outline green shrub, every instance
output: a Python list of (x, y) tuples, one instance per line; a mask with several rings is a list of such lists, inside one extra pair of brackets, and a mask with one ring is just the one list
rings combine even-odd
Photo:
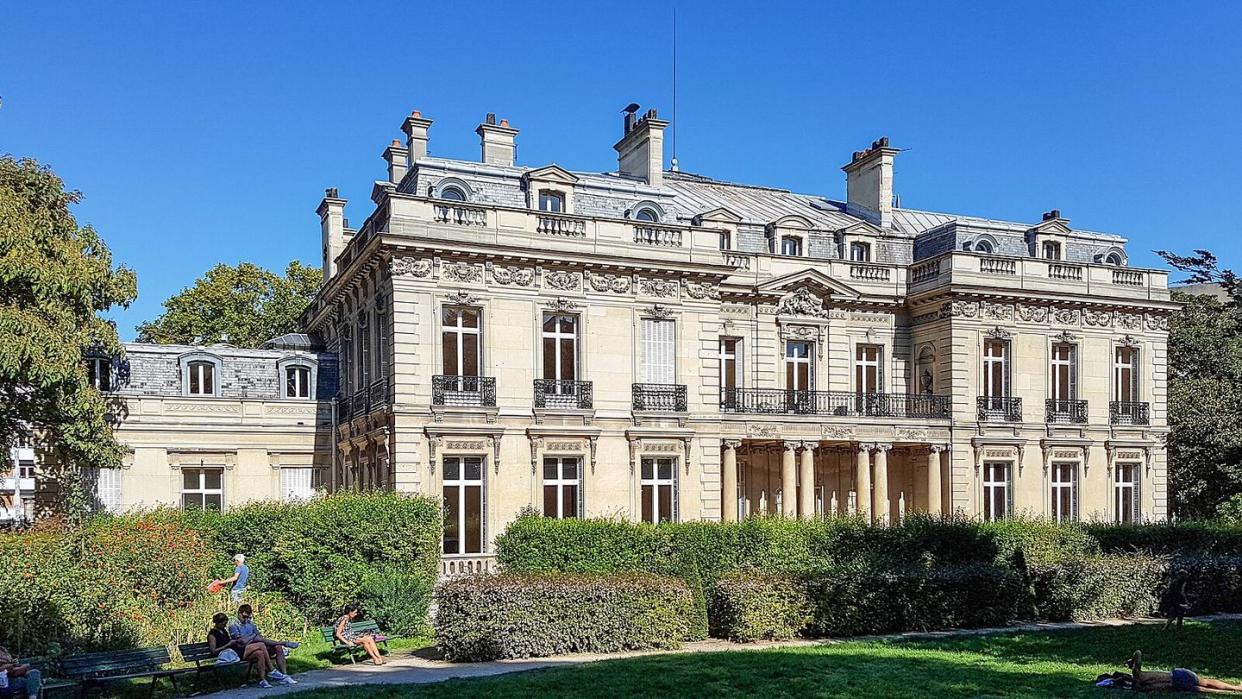
[(761, 640), (785, 640), (802, 633), (810, 621), (806, 588), (792, 577), (783, 575), (764, 575), (754, 571), (737, 571), (726, 575), (717, 582), (713, 591), (710, 613), (713, 635), (738, 642), (751, 642)]
[(1181, 601), (1175, 585), (1175, 578), (1180, 570), (1186, 572), (1186, 593), (1189, 603), (1189, 615), (1242, 612), (1242, 557), (1230, 556), (1189, 556), (1174, 559), (1170, 562), (1161, 584), (1162, 598), (1161, 607), (1164, 614), (1171, 615)]
[(1168, 563), (1165, 559), (1141, 554), (1114, 554), (1059, 562), (1053, 565), (1037, 565), (1030, 568), (1030, 582), (1037, 618), (1050, 621), (1080, 621), (1122, 617), (1150, 616), (1156, 611)]
[(681, 579), (641, 574), (592, 575), (562, 574), (521, 575), (505, 574), (456, 579), (440, 585), (436, 597), (435, 633), (438, 646), (450, 661), (470, 661), (545, 656), (569, 653), (596, 653), (655, 648), (675, 648), (688, 636), (694, 607), (691, 589)]
[(1140, 551), (1155, 555), (1192, 556), (1242, 556), (1242, 527), (1221, 521), (1192, 521), (1146, 524), (1095, 524), (1087, 526), (1087, 531), (1098, 541), (1105, 552), (1127, 552)]
[(390, 635), (412, 637), (422, 634), (427, 629), (428, 611), (435, 585), (427, 576), (415, 573), (409, 573), (397, 568), (386, 567), (373, 570), (368, 574), (358, 598), (365, 614), (376, 621), (382, 629)]

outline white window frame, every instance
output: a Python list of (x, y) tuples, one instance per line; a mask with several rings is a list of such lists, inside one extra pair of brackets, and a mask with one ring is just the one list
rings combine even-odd
[[(207, 495), (220, 495), (220, 511), (224, 510), (226, 506), (224, 494), (224, 467), (195, 466), (193, 467), (183, 467), (180, 474), (181, 478), (180, 507), (186, 510), (185, 495), (198, 495), (201, 502), (200, 508), (206, 510), (205, 500)], [(216, 471), (220, 473), (220, 487), (216, 489), (206, 488), (206, 477), (208, 471)], [(190, 489), (184, 487), (184, 476), (187, 471), (193, 471), (198, 472), (198, 487)]]
[[(652, 486), (651, 494), (652, 500), (651, 505), (652, 519), (651, 523), (660, 523), (662, 514), (659, 510), (659, 487), (664, 486), (670, 486), (670, 499), (672, 510), (667, 521), (672, 523), (679, 522), (678, 489), (678, 479), (679, 461), (677, 457), (648, 457), (640, 458), (640, 480), (639, 497), (642, 498), (642, 486)], [(670, 478), (660, 478), (659, 473), (661, 462), (671, 462)], [(652, 477), (648, 478), (642, 475), (643, 467), (647, 461), (652, 465)], [(640, 502), (640, 518), (642, 509)]]
[[(546, 380), (564, 381), (577, 380), (581, 374), (579, 333), (581, 328), (581, 319), (579, 315), (571, 313), (550, 312), (542, 314), (541, 323), (541, 333), (540, 352), (542, 353), (545, 344), (544, 340), (553, 339), (553, 345), (557, 354), (554, 364), (554, 376), (541, 376)], [(560, 354), (564, 345), (564, 339), (570, 340), (570, 345), (573, 355), (574, 377), (570, 379), (562, 378), (562, 363)], [(549, 331), (545, 328), (548, 318), (559, 318), (563, 317), (571, 319), (573, 326), (573, 330), (569, 332), (560, 331), (560, 321), (553, 324), (553, 330)], [(542, 373), (547, 360), (541, 357), (540, 372)]]
[[(1113, 522), (1118, 523), (1142, 523), (1142, 464), (1138, 462), (1121, 461), (1114, 464), (1114, 505)], [(1123, 495), (1124, 491), (1130, 491), (1133, 505), (1129, 512), (1130, 520), (1123, 518)], [(1131, 470), (1132, 480), (1121, 480), (1120, 475), (1124, 467)]]
[[(884, 365), (884, 349), (883, 345), (872, 343), (857, 343), (855, 347), (854, 376), (856, 393), (882, 393), (884, 389), (883, 369)], [(859, 382), (859, 370), (862, 370), (861, 374), (865, 379), (869, 367), (874, 367), (876, 385), (868, 387)], [(863, 355), (863, 350), (873, 348), (877, 351), (875, 360), (866, 359)]]
[(1046, 240), (1041, 242), (1040, 251), (1040, 257), (1045, 260), (1052, 261), (1063, 261), (1063, 247), (1060, 241)]
[(785, 256), (801, 257), (805, 256), (805, 240), (803, 236), (792, 234), (783, 234), (780, 238), (780, 255)]
[[(743, 354), (742, 345), (742, 338), (731, 336), (727, 336), (718, 338), (719, 385), (722, 390), (726, 388), (728, 375), (726, 368), (728, 360), (732, 360), (734, 365), (733, 378), (734, 386), (739, 389), (743, 387), (743, 380), (744, 373), (742, 369)], [(732, 343), (733, 349), (727, 348), (727, 343)]]
[[(465, 364), (466, 354), (464, 348), (464, 340), (467, 335), (475, 335), (476, 354), (475, 365), (478, 376), (483, 375), (483, 331), (484, 314), (481, 308), (475, 307), (444, 305), (441, 312), (441, 347), (443, 347), (443, 339), (445, 335), (455, 335), (457, 376), (465, 376), (461, 373)], [(477, 316), (477, 327), (473, 328), (462, 325), (464, 320), (463, 314), (467, 311), (473, 311)], [(445, 325), (443, 321), (445, 312), (451, 312), (455, 314), (456, 325)], [(443, 356), (440, 363), (443, 369)]]
[[(983, 368), (982, 395), (991, 398), (998, 398), (1009, 397), (1009, 357), (1011, 353), (1011, 347), (1009, 341), (985, 338), (983, 346)], [(995, 379), (993, 369), (995, 364), (1000, 364), (1001, 374), (1001, 387), (994, 386)], [(994, 354), (991, 350), (995, 347), (1000, 347), (1000, 355)]]
[[(543, 487), (556, 487), (556, 514), (555, 519), (567, 519), (564, 509), (564, 487), (576, 487), (576, 496), (574, 500), (575, 513), (571, 514), (569, 518), (582, 518), (584, 514), (583, 497), (583, 459), (579, 456), (546, 456), (542, 459), (545, 470), (543, 477)], [(577, 478), (568, 478), (563, 477), (565, 463), (571, 463), (576, 467)], [(556, 462), (556, 477), (551, 479), (546, 477), (546, 468), (549, 462)], [(546, 498), (540, 510), (547, 518)]]
[[(444, 461), (455, 459), (459, 461), (457, 479), (443, 478), (441, 490), (451, 487), (456, 489), (457, 498), (458, 536), (458, 552), (444, 552), (443, 555), (480, 555), (487, 552), (487, 463), (485, 457), (468, 455), (446, 455)], [(466, 511), (465, 504), (466, 494), (468, 486), (480, 486), (480, 532), (479, 553), (466, 552)], [(466, 463), (467, 459), (478, 459), (480, 463), (480, 479), (466, 479)], [(447, 474), (447, 469), (441, 464), (442, 473)]]
[[(545, 213), (562, 214), (568, 213), (568, 198), (564, 192), (556, 189), (540, 188), (536, 194), (536, 205), (538, 210)], [(550, 201), (553, 199), (559, 201), (559, 210), (548, 209), (544, 209), (545, 197)]]
[(642, 383), (665, 385), (675, 384), (677, 379), (676, 362), (676, 327), (674, 319), (642, 318)]
[(121, 512), (122, 500), (122, 470), (118, 468), (110, 468), (88, 467), (87, 474), (93, 482), (94, 497), (99, 508), (102, 512), (116, 513)]
[[(1077, 399), (1077, 344), (1057, 342), (1052, 344), (1050, 348), (1050, 379), (1049, 396), (1055, 401), (1071, 401)], [(1060, 376), (1063, 371), (1067, 376), (1067, 388), (1069, 395), (1062, 395)], [(1059, 349), (1068, 348), (1068, 357), (1059, 357)]]
[(854, 240), (856, 241), (850, 241), (847, 249), (849, 261), (866, 263), (872, 261), (872, 245), (868, 242)]
[[(189, 373), (187, 377), (186, 392), (188, 396), (214, 396), (218, 394), (217, 388), (216, 365), (210, 361), (202, 360), (187, 361), (186, 367)], [(203, 390), (206, 379), (210, 381), (210, 391)], [(194, 390), (196, 382), (199, 390)]]
[(92, 387), (102, 392), (104, 392), (112, 390), (112, 365), (111, 360), (107, 358), (92, 357), (86, 359), (88, 377), (88, 381)]
[(298, 466), (284, 466), (279, 469), (280, 486), (280, 499), (284, 502), (294, 502), (308, 500), (314, 497), (316, 490), (316, 473), (317, 469), (313, 466), (300, 465)]
[[(1013, 500), (1012, 461), (984, 461), (982, 468), (982, 500), (980, 510), (980, 515), (986, 521), (998, 521), (1012, 516)], [(989, 512), (989, 505), (995, 503), (995, 497), (999, 493), (1001, 501), (1005, 503), (1005, 511), (998, 516), (995, 511)], [(995, 478), (998, 468), (1003, 477), (999, 479)]]
[[(1078, 462), (1055, 461), (1050, 465), (1049, 476), (1049, 516), (1054, 522), (1061, 523), (1078, 521), (1079, 498), (1078, 485)], [(1063, 512), (1060, 506), (1061, 496), (1068, 491), (1070, 502), (1070, 512)], [(1069, 480), (1064, 480), (1067, 475)]]
[(311, 399), (310, 367), (297, 364), (291, 364), (284, 367), (284, 380), (285, 398), (302, 399)]
[[(796, 382), (799, 373), (796, 367), (803, 364), (807, 365), (808, 386), (796, 386), (786, 385), (784, 389), (792, 391), (809, 391), (814, 390), (815, 382), (815, 343), (811, 341), (799, 340), (786, 340), (784, 349), (783, 376), (787, 378), (790, 374), (789, 366), (794, 364), (795, 368), (792, 374)], [(790, 350), (795, 345), (805, 345), (807, 349), (807, 357), (802, 357), (791, 356)]]
[[(1122, 388), (1125, 384), (1131, 395), (1128, 402), (1140, 402), (1140, 380), (1141, 352), (1139, 347), (1119, 345), (1114, 347), (1113, 354), (1113, 401), (1122, 401)], [(1130, 355), (1130, 362), (1123, 362), (1120, 357), (1123, 350), (1128, 350)], [(1129, 382), (1123, 379), (1124, 373), (1127, 369), (1130, 374)]]
[(718, 238), (718, 243), (720, 251), (729, 251), (733, 249), (732, 241), (733, 239), (732, 232), (728, 230), (717, 230)]

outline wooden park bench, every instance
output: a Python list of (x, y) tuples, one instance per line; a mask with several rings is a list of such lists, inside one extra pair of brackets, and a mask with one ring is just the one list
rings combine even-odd
[(225, 668), (242, 667), (247, 668), (241, 684), (244, 685), (249, 682), (251, 674), (255, 668), (254, 661), (242, 660), (238, 662), (219, 664), (206, 642), (179, 644), (178, 649), (183, 661), (195, 663), (193, 670), (196, 674), (196, 679), (206, 673), (210, 673), (215, 679), (219, 689), (224, 689), (218, 670)]
[(110, 683), (151, 677), (150, 692), (153, 696), (159, 678), (169, 678), (175, 692), (179, 692), (176, 676), (187, 669), (164, 669), (171, 661), (168, 649), (164, 647), (147, 648), (121, 651), (111, 651), (82, 654), (67, 657), (60, 661), (61, 670), (66, 677), (79, 682), (79, 695), (84, 696), (91, 688), (98, 688)]
[[(365, 650), (359, 643), (352, 646), (341, 643), (335, 636), (335, 625), (319, 627), (324, 640), (331, 648), (330, 653), (347, 652), (348, 656), (352, 663), (356, 663), (358, 653), (366, 654)], [(370, 634), (376, 639), (377, 645), (387, 651), (387, 642), (389, 637), (382, 633), (376, 621), (372, 620), (357, 621), (349, 624), (350, 629), (359, 635)]]

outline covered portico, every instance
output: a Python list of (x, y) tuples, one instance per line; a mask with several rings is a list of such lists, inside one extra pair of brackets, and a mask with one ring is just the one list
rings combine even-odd
[(859, 514), (878, 524), (893, 522), (912, 512), (942, 513), (948, 489), (944, 459), (947, 441), (908, 441), (892, 434), (886, 441), (851, 434), (813, 439), (754, 437), (722, 440), (722, 519), (728, 523), (752, 515), (780, 515), (799, 518)]

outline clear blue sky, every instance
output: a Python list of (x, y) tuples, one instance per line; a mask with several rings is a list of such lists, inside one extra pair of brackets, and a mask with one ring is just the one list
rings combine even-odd
[[(102, 232), (117, 258), (139, 272), (140, 299), (116, 316), (123, 338), (214, 263), (248, 260), (276, 269), (295, 258), (319, 265), (317, 203), (325, 186), (337, 186), (351, 202), (346, 214), (359, 223), (368, 213), (370, 182), (383, 176), (382, 151), (412, 107), (432, 119), (432, 154), (477, 158), (475, 126), (491, 111), (519, 127), (519, 162), (599, 171), (614, 169), (621, 108), (632, 100), (670, 117), (671, 3), (478, 2), (388, 3), (357, 9), (350, 3), (8, 3), (0, 23), (0, 151), (45, 161), (85, 197), (77, 216)], [(1155, 265), (1154, 249), (1206, 247), (1234, 266), (1242, 266), (1236, 205), (1242, 186), (1242, 2), (809, 4), (680, 2), (678, 151), (683, 170), (841, 198), (848, 155), (883, 134), (908, 151), (898, 158), (896, 188), (905, 206), (1033, 222), (1047, 209), (1060, 208), (1073, 226), (1128, 235), (1133, 265)]]

